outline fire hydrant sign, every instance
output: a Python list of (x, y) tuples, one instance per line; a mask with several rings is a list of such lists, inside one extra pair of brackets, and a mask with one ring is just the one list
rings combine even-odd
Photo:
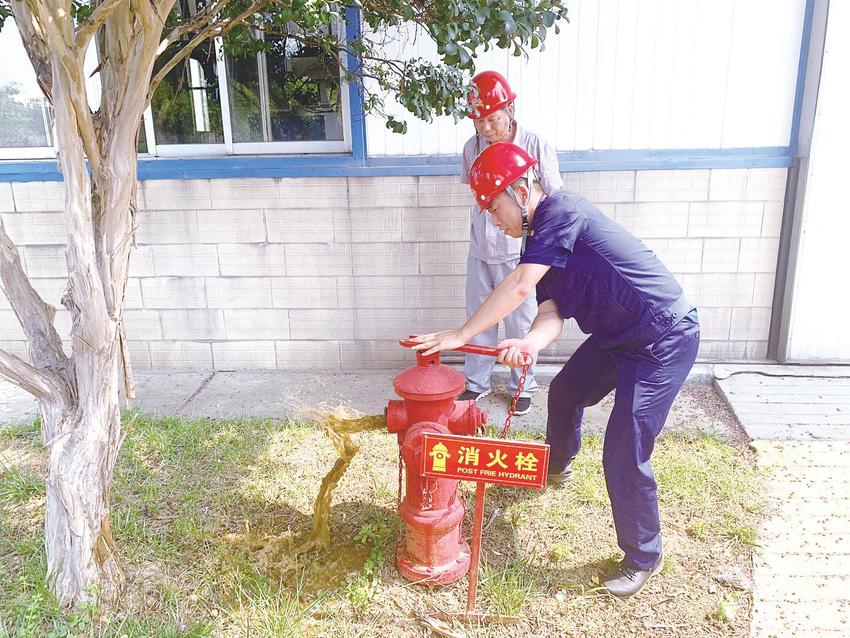
[(438, 434), (425, 434), (421, 473), (432, 478), (447, 478), (539, 489), (545, 487), (550, 447), (546, 444), (511, 440)]

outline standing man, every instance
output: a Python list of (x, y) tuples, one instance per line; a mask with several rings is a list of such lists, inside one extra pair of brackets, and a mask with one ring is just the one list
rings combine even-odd
[[(485, 71), (472, 78), (471, 114), (476, 132), (465, 144), (462, 159), (461, 182), (469, 183), (469, 168), (482, 150), (497, 142), (513, 142), (537, 160), (534, 176), (547, 194), (563, 187), (556, 153), (543, 139), (519, 126), (514, 118), (514, 101), (517, 97), (501, 74), (494, 71)], [(520, 253), (520, 240), (506, 235), (495, 226), (489, 215), (479, 215), (480, 209), (475, 203), (471, 210), (471, 226), (466, 285), (466, 310), (469, 318), (502, 280), (518, 266)], [(464, 370), (468, 389), (460, 396), (461, 400), (477, 400), (491, 393), (491, 376), (495, 362), (492, 357), (466, 354)], [(509, 338), (522, 337), (529, 328), (536, 312), (536, 303), (532, 294), (526, 301), (504, 319), (505, 335)], [(527, 414), (531, 406), (531, 396), (538, 388), (532, 367), (528, 372), (525, 384), (516, 405), (515, 415)], [(495, 346), (498, 338), (498, 323), (480, 334), (472, 342), (479, 345)], [(513, 370), (508, 389), (511, 396), (515, 393), (521, 375), (518, 370)]]
[(497, 143), (484, 150), (470, 168), (470, 185), (483, 211), (486, 207), (496, 226), (512, 237), (528, 237), (519, 266), (502, 282), (460, 329), (420, 336), (418, 349), (431, 353), (456, 348), (504, 318), (527, 299), (536, 285), (538, 312), (528, 333), (522, 338), (502, 341), (499, 361), (516, 368), (527, 353), (534, 357), (561, 334), (564, 319), (574, 317), (582, 331), (590, 334), (550, 384), (546, 443), (550, 444), (549, 483), (562, 484), (572, 476), (571, 462), (580, 449), (583, 408), (596, 404), (614, 389), (615, 401), (605, 432), (603, 465), (619, 546), (626, 555), (617, 569), (603, 578), (603, 585), (615, 596), (627, 597), (637, 593), (662, 566), (662, 546), (655, 479), (649, 460), (672, 403), (696, 358), (699, 342), (699, 327), (696, 309), (687, 301), (674, 277), (645, 245), (578, 194), (558, 190), (547, 197), (536, 184), (526, 179), (537, 160), (512, 143)]

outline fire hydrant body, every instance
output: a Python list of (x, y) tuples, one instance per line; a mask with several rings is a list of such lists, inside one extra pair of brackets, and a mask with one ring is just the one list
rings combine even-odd
[[(406, 493), (400, 508), (400, 515), (405, 525), (405, 534), (397, 549), (397, 568), (409, 580), (431, 585), (448, 584), (458, 581), (466, 575), (470, 562), (470, 546), (462, 539), (461, 526), (464, 515), (464, 507), (457, 493), (457, 480), (427, 478), (420, 474), (423, 449), (423, 436), (427, 433), (474, 435), (478, 427), (486, 422), (488, 416), (472, 401), (457, 401), (453, 400), (464, 388), (465, 380), (462, 374), (441, 364), (439, 354), (424, 356), (417, 352), (417, 364), (396, 376), (393, 383), (395, 391), (403, 400), (390, 401), (387, 407), (387, 423), (389, 431), (397, 434), (406, 471)], [(434, 458), (433, 462), (438, 465), (446, 459)]]

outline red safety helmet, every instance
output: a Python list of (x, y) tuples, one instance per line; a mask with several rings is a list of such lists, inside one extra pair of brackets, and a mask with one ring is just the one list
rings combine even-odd
[(510, 142), (497, 142), (487, 147), (476, 157), (469, 171), (469, 183), (481, 212), (488, 207), (498, 193), (504, 191), (517, 179), (524, 176), (537, 164), (538, 160), (529, 155), (524, 149)]
[(478, 119), (491, 114), (513, 102), (517, 96), (511, 89), (505, 77), (495, 71), (484, 71), (474, 76), (470, 83), (476, 86), (478, 91), (477, 95), (470, 94), (469, 101), (472, 109), (469, 114), (470, 119)]

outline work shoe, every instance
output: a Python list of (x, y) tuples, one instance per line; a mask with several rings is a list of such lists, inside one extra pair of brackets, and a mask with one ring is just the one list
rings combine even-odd
[(473, 400), (477, 402), (481, 399), (491, 394), (491, 390), (489, 389), (481, 392), (477, 392), (467, 389), (458, 397), (457, 401), (464, 401)]
[(564, 468), (560, 469), (550, 464), (547, 476), (547, 485), (556, 487), (564, 484), (572, 480), (573, 474), (572, 463), (572, 459), (569, 460)]
[(513, 414), (517, 416), (523, 415), (529, 412), (531, 408), (531, 404), (532, 400), (531, 397), (519, 397), (516, 402), (515, 410)]
[(615, 570), (604, 577), (602, 584), (609, 593), (620, 598), (627, 598), (632, 596), (642, 589), (649, 579), (661, 571), (663, 564), (663, 554), (651, 569), (644, 570), (640, 570), (629, 567), (622, 564)]

